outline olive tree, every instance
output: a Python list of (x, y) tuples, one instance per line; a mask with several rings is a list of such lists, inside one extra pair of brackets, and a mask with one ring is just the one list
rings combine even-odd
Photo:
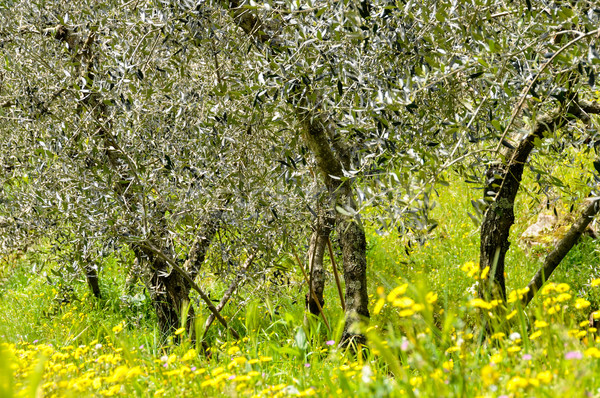
[[(3, 135), (15, 137), (6, 143), (6, 161), (20, 170), (23, 189), (11, 189), (10, 205), (30, 208), (28, 224), (56, 219), (55, 229), (69, 229), (69, 242), (83, 251), (92, 242), (99, 245), (116, 240), (132, 249), (152, 297), (161, 331), (166, 335), (179, 325), (183, 313), (193, 317), (193, 308), (188, 309), (190, 291), (195, 289), (217, 318), (226, 324), (201, 287), (195, 281), (218, 229), (237, 247), (223, 252), (237, 261), (230, 261), (230, 271), (259, 251), (268, 257), (281, 251), (281, 242), (272, 242), (287, 222), (294, 222), (299, 213), (287, 210), (301, 208), (304, 200), (282, 174), (274, 159), (287, 146), (269, 129), (253, 135), (252, 129), (260, 129), (265, 113), (252, 106), (253, 98), (236, 95), (219, 84), (208, 66), (213, 51), (192, 43), (191, 38), (178, 19), (183, 17), (152, 7), (121, 7), (106, 3), (91, 4), (58, 2), (39, 4), (22, 3), (2, 14), (2, 39), (7, 55), (2, 91)], [(228, 108), (248, 110), (228, 117)], [(273, 218), (285, 220), (274, 224)], [(301, 172), (293, 178), (304, 178)]]

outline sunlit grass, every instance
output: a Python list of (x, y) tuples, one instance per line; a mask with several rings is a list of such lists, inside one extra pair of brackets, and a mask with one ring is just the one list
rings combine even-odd
[[(520, 305), (519, 296), (539, 265), (546, 249), (526, 252), (515, 243), (532, 218), (527, 196), (521, 196), (517, 205), (517, 224), (513, 227), (507, 265), (508, 304), (484, 301), (476, 297), (474, 284), (488, 276), (477, 265), (479, 253), (479, 229), (466, 214), (481, 193), (468, 183), (456, 182), (450, 187), (439, 187), (439, 204), (433, 215), (440, 225), (419, 246), (394, 233), (382, 234), (368, 232), (369, 285), (371, 321), (363, 330), (370, 342), (359, 355), (338, 348), (343, 319), (336, 288), (329, 276), (324, 311), (332, 326), (330, 331), (320, 319), (304, 316), (303, 307), (305, 290), (300, 277), (293, 276), (291, 285), (276, 286), (266, 282), (247, 284), (224, 310), (224, 316), (244, 338), (235, 342), (218, 324), (213, 326), (208, 336), (209, 353), (188, 338), (183, 327), (164, 345), (160, 345), (151, 306), (141, 286), (135, 291), (135, 299), (122, 299), (124, 276), (117, 261), (108, 258), (101, 273), (102, 300), (91, 297), (84, 283), (72, 283), (73, 291), (65, 290), (49, 272), (50, 264), (41, 270), (39, 256), (30, 254), (12, 262), (8, 279), (0, 286), (0, 397), (203, 396), (259, 397), (264, 396), (454, 396), (477, 397), (565, 396), (600, 394), (599, 372), (600, 339), (591, 321), (600, 317), (600, 281), (596, 269), (600, 256), (597, 243), (587, 237), (568, 255), (551, 280), (525, 311)], [(216, 298), (224, 288), (216, 278), (207, 279)], [(201, 307), (196, 310), (201, 325), (209, 313)], [(55, 282), (49, 284), (44, 271)], [(483, 323), (491, 329), (484, 334)]]

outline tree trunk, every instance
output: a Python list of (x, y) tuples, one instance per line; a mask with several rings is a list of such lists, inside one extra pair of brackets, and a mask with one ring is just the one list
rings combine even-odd
[(193, 321), (194, 319), (194, 311), (193, 307), (189, 305), (189, 299), (190, 287), (181, 274), (173, 270), (169, 270), (169, 266), (162, 259), (154, 258), (152, 262), (152, 274), (150, 282), (152, 288), (151, 295), (153, 306), (155, 309), (162, 338), (165, 339), (169, 336), (181, 325), (182, 319), (182, 311), (185, 306), (189, 306), (186, 322), (188, 332), (193, 339), (195, 330)]
[(522, 301), (524, 308), (532, 300), (537, 292), (549, 278), (552, 273), (576, 243), (579, 239), (600, 209), (600, 204), (596, 198), (590, 202), (583, 211), (580, 218), (573, 224), (567, 233), (556, 245), (554, 249), (546, 258), (542, 267), (537, 272), (528, 285), (529, 291), (523, 296)]
[(365, 338), (360, 332), (360, 323), (369, 320), (367, 285), (366, 280), (366, 238), (353, 196), (350, 179), (344, 179), (342, 163), (346, 158), (345, 153), (335, 153), (330, 145), (326, 128), (321, 115), (314, 113), (304, 97), (297, 107), (298, 117), (304, 128), (306, 141), (314, 155), (318, 166), (330, 194), (332, 204), (336, 210), (336, 227), (342, 252), (344, 275), (346, 286), (346, 306), (345, 315), (346, 319), (340, 345), (344, 346), (354, 342), (359, 344), (365, 342)]
[(340, 344), (345, 345), (353, 342), (363, 344), (365, 343), (365, 339), (359, 328), (361, 322), (368, 322), (370, 315), (368, 309), (367, 279), (366, 274), (367, 267), (366, 256), (366, 239), (364, 229), (359, 220), (349, 219), (342, 215), (338, 215), (337, 231), (342, 252), (343, 262), (344, 276), (346, 288), (345, 294), (346, 312), (346, 320)]
[(506, 300), (506, 291), (504, 271), (505, 267), (505, 256), (510, 246), (509, 237), (510, 229), (514, 222), (514, 195), (519, 186), (520, 178), (515, 180), (514, 175), (506, 180), (505, 187), (500, 193), (498, 191), (502, 182), (502, 178), (506, 175), (502, 165), (494, 165), (488, 169), (486, 176), (487, 180), (484, 197), (487, 201), (492, 200), (485, 213), (481, 228), (480, 247), (480, 266), (482, 270), (489, 266), (489, 277), (488, 282), (482, 281), (484, 285), (480, 285), (480, 295), (488, 301), (494, 298)]
[(81, 236), (81, 240), (76, 243), (74, 249), (75, 253), (74, 254), (77, 261), (79, 263), (84, 274), (88, 285), (93, 295), (97, 298), (101, 298), (101, 292), (99, 284), (98, 268), (90, 258), (88, 243), (89, 243), (84, 233), (80, 232)]
[(101, 291), (99, 285), (99, 280), (98, 276), (97, 267), (94, 265), (86, 262), (84, 265), (84, 270), (86, 278), (87, 283), (94, 296), (97, 298), (101, 298)]
[[(159, 327), (164, 338), (172, 333), (182, 324), (182, 310), (184, 306), (188, 306), (186, 323), (189, 337), (195, 338), (194, 311), (193, 306), (189, 305), (189, 296), (191, 285), (180, 272), (176, 271), (167, 263), (166, 258), (175, 260), (175, 253), (171, 243), (167, 243), (162, 246), (151, 242), (152, 247), (157, 248), (165, 256), (160, 256), (152, 250), (147, 249), (137, 250), (136, 257), (146, 257), (139, 264), (149, 264), (150, 272), (148, 287), (151, 293), (151, 298), (158, 317)], [(191, 281), (198, 273), (220, 224), (222, 212), (216, 211), (210, 215), (199, 234), (188, 255), (183, 270), (188, 273)], [(165, 220), (162, 216), (152, 232), (152, 236), (163, 237), (162, 241), (168, 242), (166, 236), (167, 226)]]
[(497, 299), (506, 300), (505, 273), (505, 257), (510, 245), (509, 238), (510, 229), (514, 222), (514, 203), (521, 183), (524, 167), (532, 150), (534, 149), (536, 141), (542, 139), (547, 132), (552, 132), (561, 127), (570, 120), (577, 119), (587, 120), (589, 113), (600, 114), (600, 104), (573, 100), (567, 109), (559, 108), (550, 114), (538, 117), (532, 130), (519, 144), (515, 149), (508, 152), (505, 163), (492, 166), (487, 173), (487, 180), (484, 196), (491, 202), (485, 212), (481, 228), (480, 247), (480, 267), (482, 271), (489, 266), (489, 280), (479, 285), (479, 293), (481, 297), (487, 300)]
[(316, 301), (311, 293), (311, 289), (317, 298), (321, 308), (323, 308), (325, 303), (324, 299), (325, 277), (326, 273), (323, 264), (324, 255), (330, 235), (335, 223), (335, 218), (331, 211), (325, 211), (319, 203), (318, 210), (318, 216), (314, 225), (314, 230), (311, 239), (309, 249), (310, 266), (309, 289), (305, 297), (307, 308), (312, 315), (320, 316), (320, 311)]
[[(330, 194), (333, 211), (340, 209), (344, 212), (336, 215), (337, 230), (343, 255), (344, 276), (346, 283), (346, 321), (340, 345), (346, 345), (353, 341), (360, 343), (365, 341), (364, 336), (360, 333), (359, 322), (369, 318), (366, 278), (366, 242), (364, 230), (355, 204), (350, 180), (345, 178), (342, 167), (348, 168), (348, 160), (347, 151), (341, 150), (340, 140), (334, 140), (330, 145), (328, 131), (321, 113), (312, 111), (318, 107), (319, 98), (318, 93), (311, 92), (310, 87), (306, 87), (304, 92), (299, 91), (289, 99), (294, 103), (297, 117), (303, 127), (305, 140), (314, 155), (319, 169)], [(222, 0), (221, 4), (228, 10), (239, 27), (258, 44), (266, 44), (275, 50), (277, 38), (264, 32), (264, 23), (249, 10), (242, 8), (242, 2), (235, 0)], [(314, 96), (315, 100), (308, 100)]]
[[(329, 192), (333, 211), (338, 210), (336, 217), (337, 230), (343, 255), (343, 265), (347, 299), (345, 312), (346, 320), (340, 345), (346, 345), (353, 341), (361, 344), (366, 339), (360, 333), (359, 322), (368, 320), (369, 316), (366, 277), (366, 242), (364, 230), (353, 197), (351, 181), (344, 176), (343, 168), (348, 168), (348, 152), (343, 149), (340, 140), (329, 141), (333, 136), (326, 126), (321, 113), (313, 110), (318, 109), (320, 100), (318, 93), (312, 92), (309, 87), (303, 87), (304, 91), (299, 90), (289, 98), (294, 105), (297, 118), (303, 127), (304, 138), (315, 158), (318, 167)], [(222, 0), (221, 4), (228, 9), (239, 27), (258, 44), (265, 44), (276, 50), (276, 38), (263, 31), (264, 23), (249, 10), (242, 8), (242, 2), (231, 0)]]

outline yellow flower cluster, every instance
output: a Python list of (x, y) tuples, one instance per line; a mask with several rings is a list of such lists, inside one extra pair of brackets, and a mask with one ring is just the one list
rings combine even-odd
[(477, 280), (481, 279), (483, 280), (487, 278), (490, 270), (488, 266), (481, 270), (479, 265), (471, 261), (469, 261), (461, 266), (461, 270), (466, 273), (469, 278), (473, 278)]
[(523, 299), (524, 295), (529, 292), (530, 288), (528, 287), (524, 287), (526, 288), (518, 289), (514, 290), (509, 293), (507, 300), (508, 303), (513, 303), (519, 300)]
[(489, 310), (494, 308), (501, 304), (501, 300), (493, 300), (490, 302), (488, 302), (480, 298), (476, 298), (469, 301), (469, 306), (473, 307), (474, 308), (479, 308)]
[(377, 291), (379, 298), (375, 305), (373, 312), (378, 315), (386, 303), (388, 303), (399, 309), (398, 315), (401, 317), (409, 317), (424, 310), (426, 305), (430, 307), (438, 300), (438, 294), (434, 292), (428, 292), (425, 296), (423, 303), (415, 302), (415, 300), (405, 295), (409, 285), (405, 283), (394, 288), (385, 296), (383, 287), (379, 287)]
[(509, 392), (514, 392), (521, 389), (525, 389), (528, 387), (538, 387), (541, 383), (545, 384), (549, 384), (553, 378), (552, 373), (548, 371), (540, 372), (536, 377), (529, 377), (515, 376), (510, 379), (507, 384), (507, 388)]

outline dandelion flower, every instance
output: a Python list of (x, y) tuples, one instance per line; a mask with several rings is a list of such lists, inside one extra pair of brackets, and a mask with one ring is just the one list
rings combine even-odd
[(119, 323), (121, 324), (118, 324), (112, 328), (112, 331), (116, 334), (120, 333), (123, 329), (123, 323)]
[(589, 301), (583, 298), (577, 298), (575, 304), (575, 308), (579, 309), (583, 309), (588, 307), (592, 304)]

